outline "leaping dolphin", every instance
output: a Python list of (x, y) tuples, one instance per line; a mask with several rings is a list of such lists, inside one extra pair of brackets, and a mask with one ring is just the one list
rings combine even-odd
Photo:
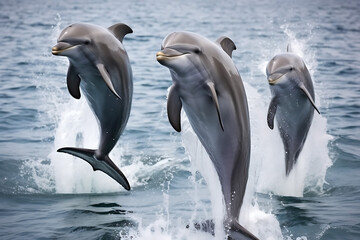
[(92, 166), (94, 171), (99, 170), (107, 174), (123, 186), (126, 190), (130, 190), (130, 186), (125, 176), (109, 157), (108, 155), (117, 142), (127, 123), (129, 116), (131, 107), (133, 87), (132, 78), (132, 72), (128, 56), (122, 44), (122, 40), (126, 34), (132, 33), (132, 29), (128, 26), (120, 23), (113, 25), (107, 29), (96, 25), (81, 23), (77, 23), (66, 27), (61, 33), (56, 44), (52, 49), (52, 54), (62, 56), (68, 57), (70, 63), (67, 75), (67, 86), (70, 93), (74, 98), (79, 99), (81, 95), (80, 88), (84, 94), (98, 122), (100, 129), (100, 141), (98, 149), (94, 150), (69, 147), (58, 149), (58, 152), (64, 152), (81, 158), (86, 161)]
[(232, 40), (226, 37), (222, 37), (213, 42), (197, 34), (189, 32), (177, 32), (169, 34), (164, 40), (161, 51), (157, 53), (157, 59), (159, 63), (169, 68), (173, 82), (168, 94), (167, 109), (169, 121), (176, 131), (181, 132), (180, 112), (183, 106), (191, 125), (211, 159), (219, 178), (226, 207), (226, 216), (224, 220), (224, 225), (230, 239), (257, 239), (254, 235), (239, 224), (238, 220), (247, 183), (250, 155), (250, 126), (247, 99), (241, 78), (231, 58), (232, 52), (236, 47)]
[(320, 113), (315, 104), (314, 88), (310, 74), (303, 60), (298, 56), (291, 52), (291, 48), (289, 44), (287, 53), (277, 55), (271, 59), (266, 68), (266, 72), (271, 92), (272, 98), (268, 110), (267, 120), (269, 128), (273, 130), (275, 115), (277, 122), (278, 128), (284, 145), (285, 155), (286, 175), (289, 175), (298, 158), (303, 146), (313, 119), (314, 109)]

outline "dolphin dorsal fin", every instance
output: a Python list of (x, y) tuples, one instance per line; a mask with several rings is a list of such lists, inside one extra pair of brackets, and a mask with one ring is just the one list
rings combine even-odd
[(167, 102), (167, 112), (169, 121), (172, 126), (177, 132), (181, 132), (181, 113), (182, 103), (179, 95), (176, 89), (176, 85), (172, 85), (169, 90), (169, 92)]
[(223, 50), (231, 57), (232, 57), (232, 54), (233, 50), (236, 50), (236, 46), (234, 42), (229, 38), (225, 36), (223, 36), (219, 38), (215, 41), (218, 43), (219, 43)]
[(80, 82), (81, 80), (74, 66), (70, 63), (67, 74), (67, 84), (68, 90), (72, 97), (77, 98), (75, 99), (80, 99), (81, 95), (80, 90)]
[(224, 131), (224, 127), (223, 122), (221, 117), (221, 113), (220, 110), (217, 96), (214, 83), (212, 82), (208, 82), (207, 85), (208, 86), (211, 93), (212, 98), (215, 105), (218, 116), (220, 126), (222, 130), (223, 131)]
[(125, 35), (129, 33), (133, 33), (133, 31), (128, 25), (121, 23), (117, 23), (119, 24), (115, 24), (109, 27), (108, 30), (110, 30), (120, 42), (122, 42)]

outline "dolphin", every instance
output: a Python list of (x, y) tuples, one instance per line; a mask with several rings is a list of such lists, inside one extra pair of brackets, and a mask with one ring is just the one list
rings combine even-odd
[(170, 70), (173, 83), (169, 90), (167, 102), (167, 110), (169, 122), (176, 131), (181, 132), (180, 112), (183, 107), (192, 127), (208, 154), (217, 172), (221, 186), (226, 210), (226, 215), (224, 221), (224, 227), (230, 239), (258, 239), (238, 223), (239, 216), (247, 183), (250, 155), (250, 126), (247, 99), (242, 80), (231, 58), (232, 52), (237, 48), (232, 40), (226, 37), (220, 37), (215, 43), (195, 33), (187, 32), (175, 32), (168, 35), (163, 41), (161, 49), (156, 55), (158, 62)]
[(94, 171), (98, 170), (102, 171), (111, 177), (124, 187), (127, 191), (131, 189), (127, 179), (121, 171), (108, 156), (110, 152), (116, 144), (126, 125), (129, 117), (131, 107), (133, 87), (131, 65), (127, 54), (122, 44), (122, 40), (126, 34), (132, 33), (132, 29), (128, 26), (121, 23), (113, 25), (107, 29), (96, 25), (83, 23), (76, 23), (65, 28), (61, 33), (56, 44), (52, 49), (52, 55), (67, 56), (69, 60), (69, 68), (67, 74), (67, 86), (71, 96), (78, 100), (81, 96), (80, 88), (85, 96), (98, 122), (100, 130), (100, 142), (97, 150), (68, 147), (58, 149), (58, 152), (62, 152), (70, 154), (80, 158), (86, 161), (92, 166)]
[(285, 155), (286, 175), (288, 176), (296, 162), (305, 142), (307, 135), (313, 119), (314, 109), (320, 114), (318, 109), (315, 104), (314, 88), (310, 74), (303, 60), (297, 55), (293, 53), (290, 44), (287, 49), (287, 53), (277, 55), (271, 59), (266, 68), (266, 73), (269, 84), (272, 97), (268, 108), (267, 121), (269, 128), (273, 130), (275, 115), (280, 135), (282, 139), (285, 151)]

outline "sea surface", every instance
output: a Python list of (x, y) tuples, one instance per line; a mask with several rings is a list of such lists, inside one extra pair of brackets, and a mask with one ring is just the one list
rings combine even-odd
[[(312, 240), (360, 240), (360, 0), (304, 0), (300, 1), (276, 0), (270, 1), (166, 0), (108, 0), (98, 1), (0, 0), (0, 239), (146, 239), (162, 240), (193, 239), (225, 239), (220, 225), (215, 225), (215, 235), (194, 229), (192, 224), (221, 217), (223, 207), (216, 175), (209, 159), (183, 113), (183, 133), (176, 133), (167, 121), (166, 104), (167, 90), (172, 83), (168, 69), (157, 63), (155, 55), (167, 33), (184, 30), (198, 33), (214, 41), (221, 36), (229, 36), (238, 48), (233, 53), (233, 60), (244, 82), (249, 103), (252, 141), (250, 176), (240, 218), (240, 223), (261, 239)], [(126, 129), (110, 156), (129, 179), (132, 190), (128, 192), (102, 172), (94, 172), (85, 161), (55, 151), (61, 147), (72, 146), (97, 147), (99, 136), (98, 125), (85, 99), (74, 100), (67, 91), (66, 82), (68, 59), (51, 55), (51, 49), (63, 28), (75, 22), (91, 23), (106, 27), (118, 22), (127, 23), (135, 32), (125, 36), (123, 43), (130, 58), (133, 72), (134, 92), (131, 114)], [(267, 108), (270, 101), (270, 93), (265, 74), (266, 63), (275, 55), (284, 52), (289, 43), (304, 60), (311, 73), (316, 93), (316, 103), (322, 115), (315, 113), (308, 137), (295, 169), (289, 177), (284, 176), (284, 152), (278, 129), (270, 130), (266, 123)]]

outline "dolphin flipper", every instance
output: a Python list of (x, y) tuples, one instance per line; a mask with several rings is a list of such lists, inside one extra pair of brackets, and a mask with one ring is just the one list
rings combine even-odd
[(223, 50), (231, 57), (232, 57), (232, 53), (235, 49), (236, 51), (236, 47), (235, 43), (229, 38), (224, 36), (216, 40), (217, 43), (219, 43)]
[(110, 75), (103, 64), (100, 63), (96, 64), (96, 65), (103, 79), (111, 91), (112, 92), (120, 99), (122, 98), (118, 95), (118, 94), (114, 88), (114, 87), (111, 80)]
[(309, 100), (314, 108), (318, 113), (319, 115), (320, 113), (317, 107), (316, 106), (314, 101), (312, 97), (304, 85), (305, 84), (301, 84), (300, 86), (299, 84), (300, 89), (302, 90)]
[(167, 108), (168, 118), (170, 123), (174, 129), (178, 132), (182, 131), (181, 130), (181, 113), (182, 103), (179, 95), (175, 88), (175, 85), (172, 85), (169, 90), (169, 92), (167, 102)]
[(207, 85), (208, 86), (211, 93), (212, 98), (214, 103), (216, 107), (217, 112), (220, 125), (222, 129), (222, 131), (224, 131), (224, 127), (220, 112), (218, 100), (214, 84), (213, 82), (208, 82)]
[(230, 224), (230, 226), (228, 240), (259, 240), (259, 239), (246, 229), (242, 226), (236, 221), (232, 221)]
[(130, 186), (128, 181), (125, 176), (121, 171), (112, 161), (108, 156), (106, 156), (102, 159), (97, 159), (95, 156), (95, 150), (79, 148), (75, 148), (68, 147), (64, 148), (61, 148), (56, 151), (61, 152), (67, 153), (80, 158), (84, 160), (90, 164), (93, 168), (94, 171), (99, 170), (105, 173), (111, 177), (120, 184), (127, 190), (130, 190)]
[(67, 74), (67, 84), (68, 90), (72, 97), (77, 98), (75, 99), (80, 99), (81, 96), (80, 91), (80, 82), (81, 80), (74, 66), (70, 63), (69, 68)]
[(268, 109), (267, 120), (268, 125), (270, 129), (273, 129), (274, 125), (274, 119), (277, 109), (277, 103), (275, 98), (272, 98)]
[(122, 23), (118, 23), (113, 25), (108, 28), (115, 36), (120, 42), (122, 42), (125, 35), (129, 33), (133, 33), (133, 30), (127, 25)]

